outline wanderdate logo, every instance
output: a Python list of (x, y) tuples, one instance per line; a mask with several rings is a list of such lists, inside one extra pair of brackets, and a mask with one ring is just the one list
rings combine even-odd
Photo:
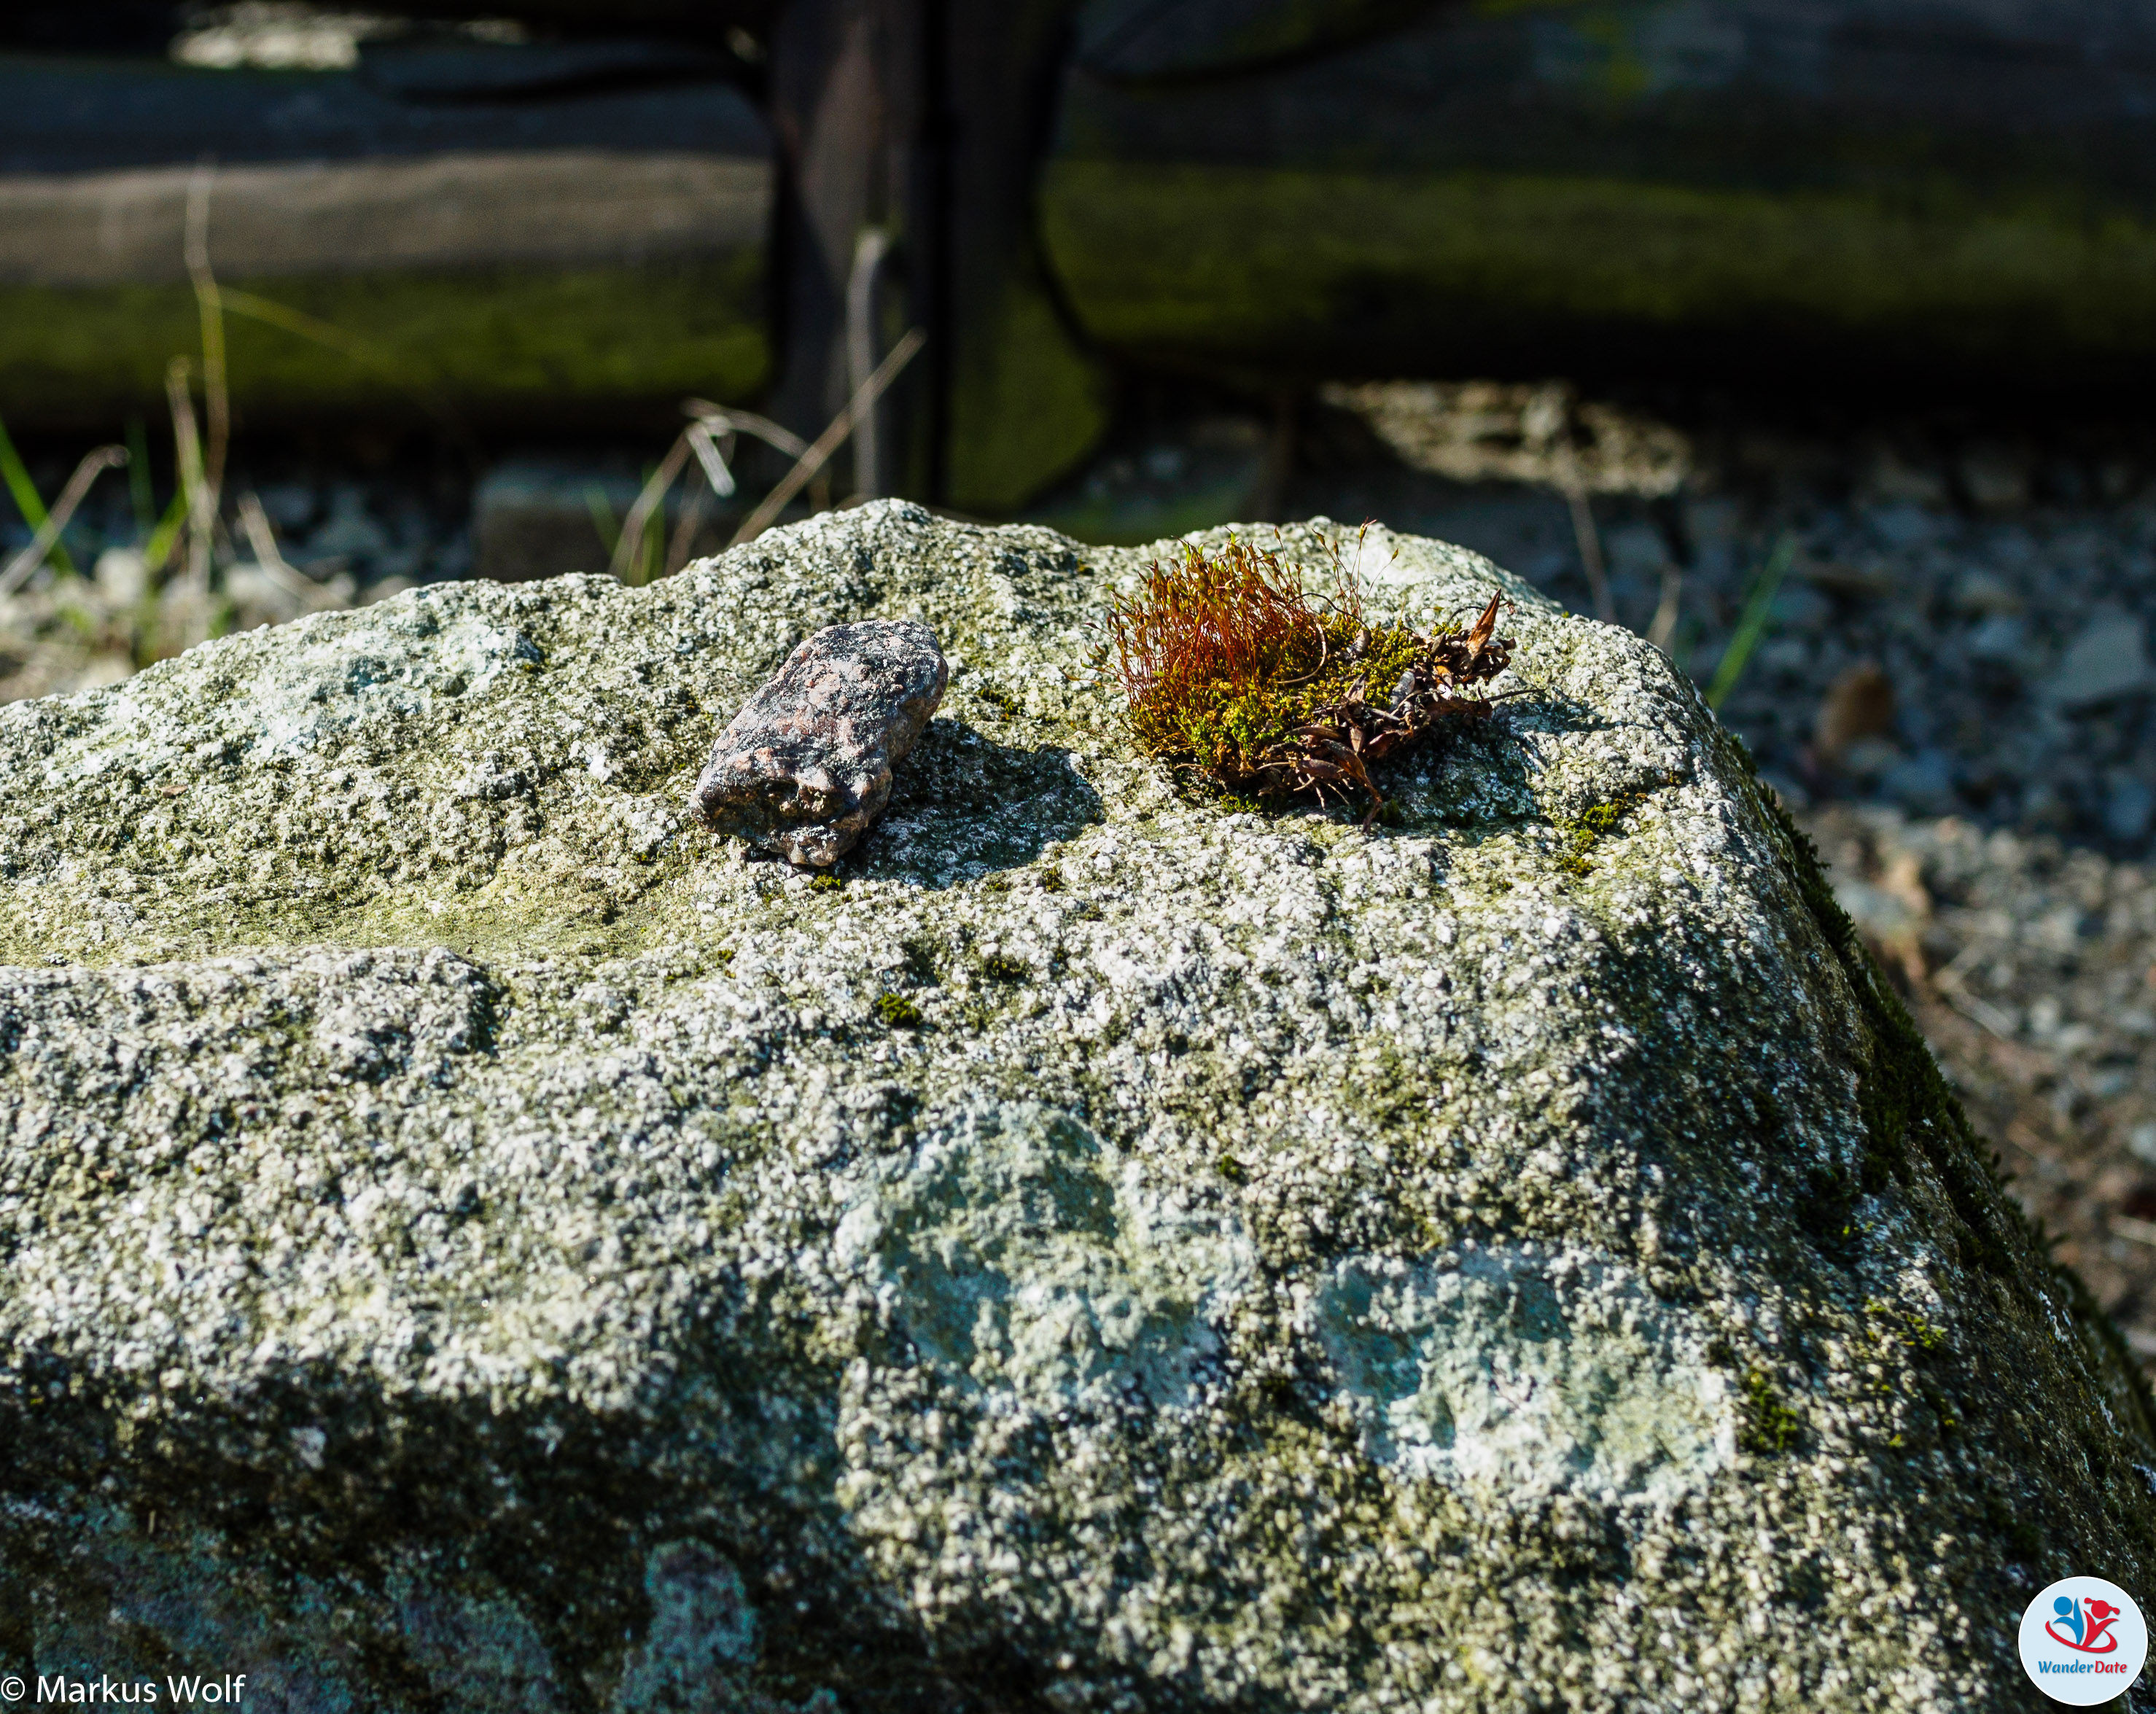
[(2068, 1705), (2092, 1706), (2115, 1701), (2138, 1679), (2147, 1655), (2147, 1627), (2137, 1604), (2120, 1587), (2100, 1578), (2075, 1576), (2053, 1583), (2035, 1597), (2023, 1615), (2020, 1634), (2020, 1657), (2032, 1682), (2051, 1699)]

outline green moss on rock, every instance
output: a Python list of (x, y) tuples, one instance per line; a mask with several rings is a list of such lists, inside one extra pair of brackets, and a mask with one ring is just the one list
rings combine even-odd
[(1771, 1456), (1786, 1452), (1796, 1444), (1801, 1433), (1801, 1422), (1766, 1370), (1756, 1364), (1746, 1372), (1741, 1387), (1741, 1424), (1737, 1440), (1741, 1449), (1756, 1455)]

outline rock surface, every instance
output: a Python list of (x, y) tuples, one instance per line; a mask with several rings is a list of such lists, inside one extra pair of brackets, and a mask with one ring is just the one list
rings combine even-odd
[(828, 867), (854, 847), (891, 799), (894, 767), (909, 753), (940, 703), (947, 682), (947, 665), (930, 628), (915, 620), (874, 620), (828, 627), (801, 643), (772, 681), (757, 691), (721, 732), (692, 797), (696, 808), (715, 829), (742, 836), (797, 865)]
[[(2148, 1589), (2156, 1558), (2148, 1417), (2112, 1337), (2046, 1262), (1810, 860), (1690, 686), (1631, 634), (1569, 618), (1460, 550), (1374, 531), (1362, 557), (1374, 600), (1424, 623), (1507, 594), (1520, 648), (1504, 713), (1397, 772), (1390, 826), (1188, 802), (1129, 750), (1108, 691), (1083, 669), (1105, 588), (1144, 557), (879, 505), (814, 521), (654, 585), (445, 586), (207, 645), (106, 691), (0, 709), (0, 1670), (123, 1675), (246, 1671), (254, 1706), (313, 1709), (1964, 1709), (2025, 1706), (2012, 1624), (2036, 1588), (2074, 1570)], [(818, 878), (754, 861), (681, 812), (711, 733), (812, 629), (871, 617), (918, 618), (947, 640), (952, 690), (858, 853)], [(1323, 531), (1283, 537), (1313, 567)]]

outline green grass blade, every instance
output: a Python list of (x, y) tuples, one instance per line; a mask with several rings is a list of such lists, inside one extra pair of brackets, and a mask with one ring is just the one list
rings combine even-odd
[(584, 490), (584, 499), (596, 531), (610, 561), (619, 542), (621, 528), (603, 490), (595, 483)]
[(249, 292), (219, 285), (217, 298), (222, 310), (259, 321), (336, 352), (360, 366), (372, 369), (403, 393), (434, 418), (453, 442), (470, 449), (474, 445), (469, 429), (435, 382), (430, 368), (310, 314)]
[(1796, 542), (1793, 533), (1784, 533), (1753, 582), (1735, 630), (1723, 654), (1705, 696), (1709, 706), (1717, 711), (1736, 685), (1771, 618), (1772, 603), (1794, 557)]
[(321, 319), (249, 292), (220, 287), (218, 295), (223, 310), (274, 326), (336, 352), (353, 361), (394, 376), (405, 373), (412, 367), (393, 353)]
[(149, 536), (143, 551), (146, 570), (152, 577), (162, 571), (187, 519), (187, 495), (184, 486), (174, 496), (166, 512)]
[(128, 475), (131, 497), (138, 537), (146, 536), (155, 526), (156, 512), (146, 428), (140, 415), (131, 415), (127, 420), (126, 442), (129, 454)]
[(665, 508), (661, 505), (647, 522), (639, 557), (642, 562), (635, 581), (640, 587), (657, 581), (662, 574), (667, 541)]
[[(23, 520), (33, 532), (43, 528), (48, 521), (49, 512), (3, 425), (0, 423), (0, 480), (4, 481)], [(55, 541), (47, 556), (50, 562), (62, 572), (74, 576), (77, 571), (63, 543)]]

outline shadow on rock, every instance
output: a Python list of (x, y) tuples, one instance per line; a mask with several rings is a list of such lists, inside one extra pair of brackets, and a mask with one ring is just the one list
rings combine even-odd
[(929, 887), (943, 887), (1032, 862), (1051, 844), (1068, 838), (1102, 815), (1101, 798), (1077, 769), (1070, 751), (1055, 745), (1025, 750), (999, 742), (958, 720), (940, 719), (933, 721), (896, 773), (890, 807), (845, 866), (865, 876), (909, 880)]
[(1499, 704), (1494, 726), (1498, 732), (1508, 736), (1522, 731), (1535, 731), (1558, 736), (1612, 730), (1612, 724), (1604, 714), (1582, 700), (1537, 686), (1533, 695), (1509, 698)]
[(1466, 834), (1516, 827), (1540, 813), (1535, 784), (1544, 764), (1534, 747), (1520, 742), (1520, 729), (1568, 733), (1592, 729), (1599, 723), (1589, 711), (1573, 701), (1541, 697), (1506, 701), (1491, 721), (1456, 721), (1433, 733), (1428, 741), (1373, 767), (1373, 777), (1389, 798), (1387, 809), (1371, 827), (1372, 834), (1426, 835), (1438, 830)]

